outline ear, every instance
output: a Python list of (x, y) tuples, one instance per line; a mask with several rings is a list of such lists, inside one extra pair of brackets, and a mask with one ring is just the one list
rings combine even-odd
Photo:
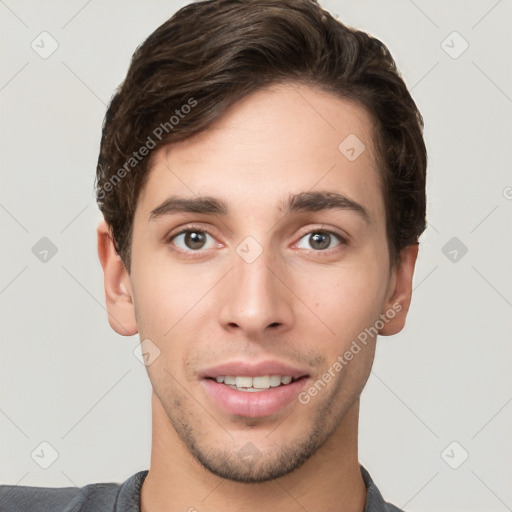
[(104, 274), (104, 285), (109, 324), (118, 334), (125, 336), (131, 336), (138, 332), (136, 321), (133, 296), (130, 277), (123, 262), (116, 252), (110, 228), (106, 222), (102, 220), (97, 227), (98, 249), (98, 255)]
[(403, 329), (411, 300), (413, 275), (418, 253), (419, 245), (416, 243), (408, 246), (401, 250), (400, 255), (400, 261), (393, 270), (385, 308), (382, 312), (381, 317), (384, 321), (384, 327), (379, 330), (379, 334), (384, 336), (396, 334)]

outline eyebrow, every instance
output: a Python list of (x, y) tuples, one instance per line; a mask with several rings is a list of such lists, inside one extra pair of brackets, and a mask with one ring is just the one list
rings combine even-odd
[[(367, 210), (359, 203), (343, 195), (334, 192), (324, 191), (317, 191), (313, 192), (305, 192), (291, 195), (279, 206), (279, 210), (287, 214), (303, 212), (313, 212), (327, 210), (345, 210), (354, 211), (363, 218), (366, 222), (370, 223), (370, 216)], [(177, 196), (170, 196), (161, 204), (150, 212), (149, 221), (168, 215), (176, 213), (195, 213), (228, 216), (229, 210), (226, 202), (217, 198), (209, 196), (199, 196), (190, 198)]]

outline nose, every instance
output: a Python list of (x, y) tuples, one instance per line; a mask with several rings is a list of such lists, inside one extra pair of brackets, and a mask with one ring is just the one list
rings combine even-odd
[(284, 265), (280, 265), (277, 259), (271, 257), (268, 251), (264, 250), (255, 261), (249, 262), (245, 260), (237, 254), (234, 255), (234, 268), (226, 277), (224, 285), (223, 303), (220, 310), (220, 321), (224, 329), (231, 331), (240, 330), (246, 339), (258, 339), (263, 335), (268, 336), (269, 332), (281, 333), (291, 328), (293, 321), (293, 294), (286, 285), (287, 279)]

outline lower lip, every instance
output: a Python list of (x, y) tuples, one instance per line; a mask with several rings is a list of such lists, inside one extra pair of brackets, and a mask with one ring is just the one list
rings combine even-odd
[(254, 418), (268, 416), (278, 412), (295, 400), (307, 381), (307, 378), (302, 378), (287, 385), (283, 385), (263, 391), (253, 392), (248, 392), (236, 390), (210, 379), (204, 379), (202, 382), (205, 387), (206, 391), (216, 404), (228, 413), (236, 415)]

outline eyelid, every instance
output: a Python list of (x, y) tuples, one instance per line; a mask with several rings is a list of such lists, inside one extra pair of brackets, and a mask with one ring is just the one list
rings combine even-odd
[(195, 224), (187, 224), (177, 228), (177, 231), (171, 230), (171, 232), (165, 237), (168, 239), (188, 231), (199, 231), (207, 233), (213, 236), (212, 232), (206, 227)]

